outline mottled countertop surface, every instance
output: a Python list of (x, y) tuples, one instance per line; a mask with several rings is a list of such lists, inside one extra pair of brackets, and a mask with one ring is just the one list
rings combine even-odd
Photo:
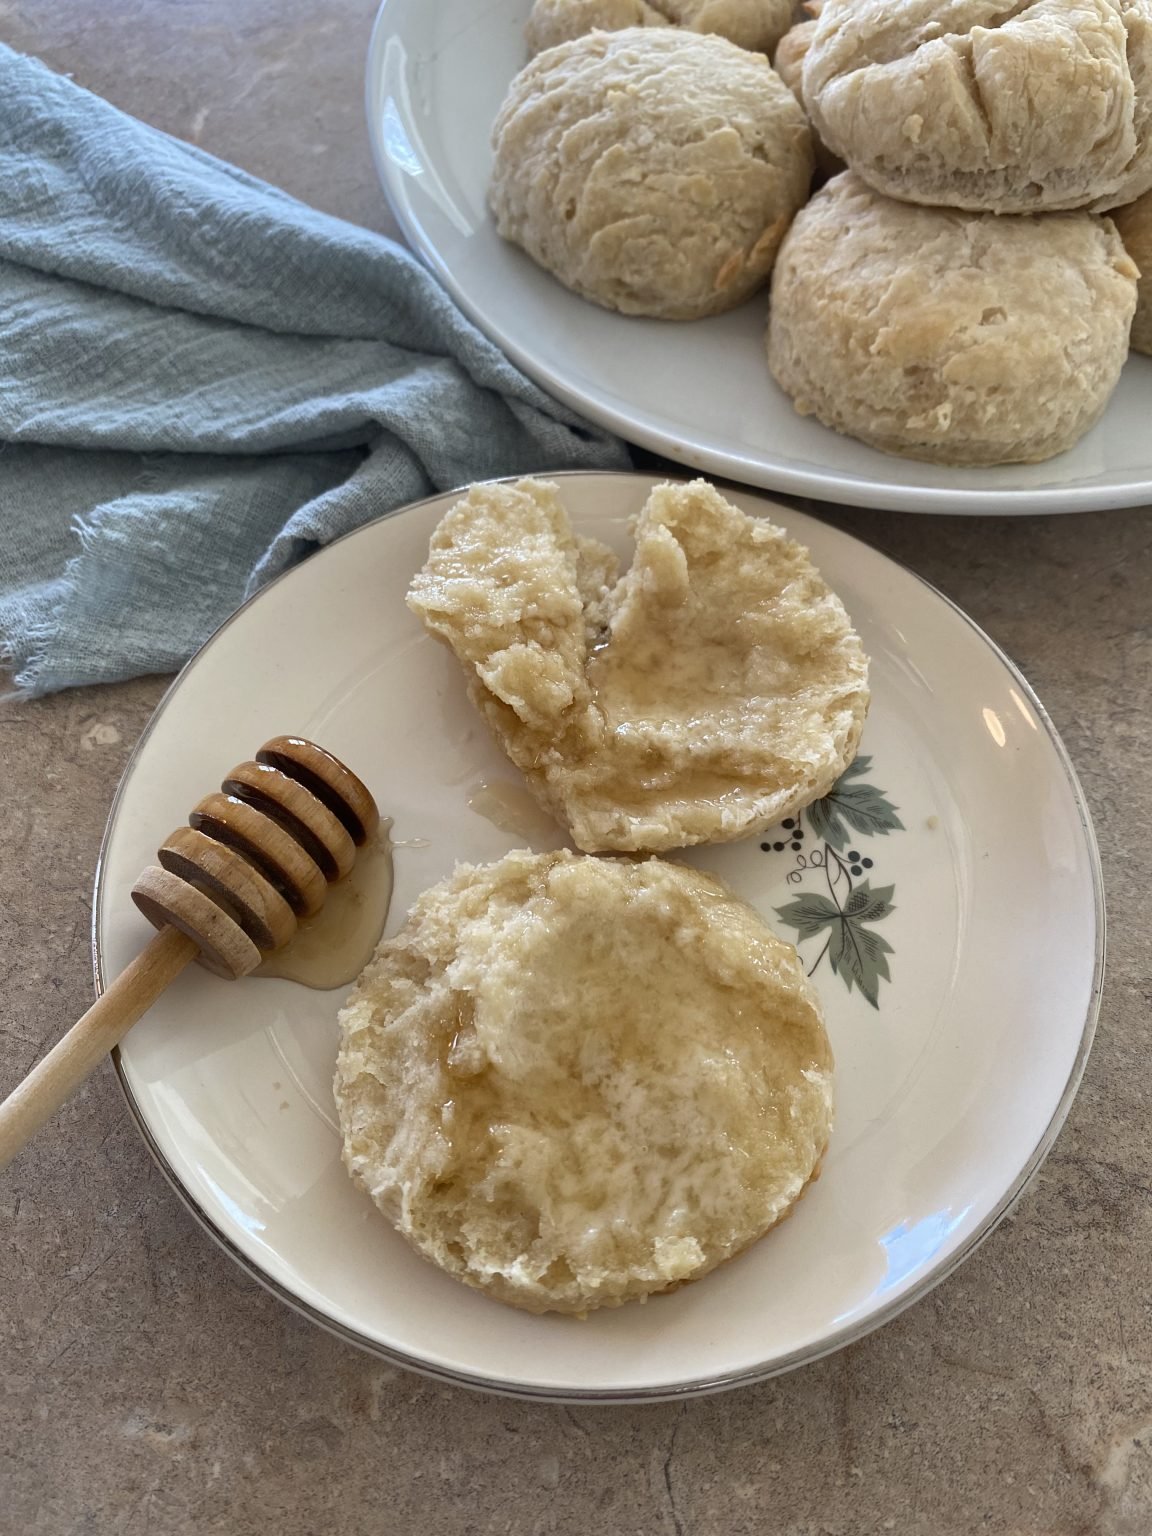
[[(1097, 821), (1111, 918), (1104, 1010), (1082, 1090), (1052, 1155), (1017, 1211), (945, 1285), (879, 1333), (819, 1364), (765, 1385), (678, 1406), (565, 1410), (452, 1391), (382, 1365), (307, 1324), (243, 1274), (194, 1226), (152, 1162), (105, 1067), (0, 1183), (0, 1534), (363, 1536), (364, 1532), (744, 1534), (855, 1536), (878, 1533), (1146, 1536), (1152, 1531), (1152, 1072), (1149, 1060), (1152, 918), (1147, 892), (1152, 836), (1152, 510), (998, 522), (825, 509), (823, 514), (906, 563), (952, 596), (1022, 666), (1067, 742)], [(361, 74), (374, 0), (0, 0), (0, 39), (33, 53), (141, 117), (235, 161), (325, 209), (383, 230), (392, 229), (372, 172), (361, 116)], [(0, 1090), (15, 1082), (92, 999), (88, 913), (98, 842), (118, 776), (166, 681), (155, 679), (0, 708), (0, 1027), (5, 1045)]]

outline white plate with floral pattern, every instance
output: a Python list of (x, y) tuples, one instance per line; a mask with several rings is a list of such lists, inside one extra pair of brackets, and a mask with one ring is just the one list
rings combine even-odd
[(797, 415), (768, 372), (763, 341), (768, 303), (763, 293), (730, 314), (690, 324), (624, 317), (583, 302), (497, 235), (486, 208), (491, 128), (509, 82), (527, 60), (522, 31), (532, 0), (383, 0), (367, 64), (367, 116), (378, 173), (404, 234), (470, 317), (520, 366), (553, 395), (629, 440), (699, 470), (779, 491), (845, 503), (913, 511), (1003, 515), (1140, 505), (1152, 500), (1152, 456), (1145, 424), (1152, 404), (1152, 360), (1132, 355), (1102, 421), (1073, 450), (1043, 464), (987, 469), (941, 467), (888, 456)]
[[(778, 1231), (714, 1274), (669, 1296), (576, 1321), (510, 1311), (424, 1264), (343, 1172), (332, 1090), (341, 992), (317, 992), (280, 979), (226, 983), (194, 969), (178, 981), (121, 1046), (117, 1065), (130, 1106), (161, 1165), (203, 1226), (253, 1275), (309, 1317), (369, 1350), (437, 1377), (511, 1393), (571, 1400), (638, 1400), (717, 1390), (805, 1363), (869, 1331), (922, 1295), (969, 1254), (1016, 1198), (1052, 1143), (1080, 1079), (1096, 1015), (1104, 946), (1098, 857), (1083, 800), (1062, 745), (1022, 676), (976, 627), (930, 586), (849, 535), (748, 493), (732, 496), (747, 512), (772, 516), (803, 541), (850, 611), (872, 660), (873, 701), (859, 757), (829, 797), (765, 836), (687, 855), (725, 879), (798, 946), (824, 1002), (836, 1060), (837, 1121), (821, 1177)], [(463, 860), (489, 861), (522, 843), (469, 806), (478, 786), (517, 779), (469, 704), (457, 664), (405, 608), (404, 595), (451, 494), (382, 520), (330, 546), (262, 591), (215, 635), (174, 684), (136, 750), (111, 813), (98, 877), (94, 937), (100, 982), (122, 969), (150, 932), (127, 896), (135, 876), (192, 804), (263, 739), (286, 730), (318, 739), (359, 771), (396, 825), (396, 890), (387, 931), (396, 931), (415, 896)], [(653, 483), (640, 475), (559, 476), (575, 527), (629, 553), (627, 522)]]

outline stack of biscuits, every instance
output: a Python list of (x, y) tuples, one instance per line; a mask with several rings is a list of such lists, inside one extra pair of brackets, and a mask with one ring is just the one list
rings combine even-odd
[[(1130, 347), (1152, 351), (1152, 0), (1027, 0), (1008, 7), (988, 0), (808, 0), (816, 15), (789, 28), (779, 0), (537, 0), (527, 32), (533, 59), (513, 82), (495, 127), (491, 203), (499, 231), (581, 296), (622, 313), (690, 321), (739, 305), (772, 277), (768, 367), (799, 412), (887, 452), (951, 465), (1040, 462), (1073, 446), (1104, 412)], [(1138, 261), (1149, 258), (1149, 295), (1140, 292)], [(813, 172), (832, 177), (810, 198)]]

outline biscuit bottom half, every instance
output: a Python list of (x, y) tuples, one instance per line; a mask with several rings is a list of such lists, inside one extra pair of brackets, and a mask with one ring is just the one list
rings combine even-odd
[(820, 1166), (832, 1121), (832, 1057), (818, 1002), (794, 950), (711, 875), (670, 863), (556, 853), (513, 852), (493, 865), (464, 867), (420, 897), (399, 935), (383, 943), (340, 1016), (341, 1041), (335, 1087), (349, 1173), (419, 1253), (466, 1283), (529, 1312), (587, 1313), (694, 1281), (749, 1246), (788, 1213)]

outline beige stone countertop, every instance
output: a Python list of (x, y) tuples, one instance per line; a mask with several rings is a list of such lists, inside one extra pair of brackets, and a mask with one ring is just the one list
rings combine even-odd
[[(855, 1536), (891, 1532), (920, 1536), (1148, 1536), (1152, 1531), (1152, 913), (1147, 892), (1152, 836), (1152, 511), (998, 521), (824, 509), (823, 514), (909, 565), (956, 600), (1023, 668), (1068, 744), (1097, 821), (1110, 913), (1110, 952), (1100, 1028), (1081, 1092), (1052, 1154), (1017, 1210), (953, 1277), (889, 1326), (827, 1360), (763, 1385), (681, 1405), (569, 1410), (456, 1391), (385, 1366), (308, 1324), (248, 1278), (193, 1224), (149, 1157), (106, 1066), (0, 1181), (0, 1536), (373, 1536), (377, 1533), (608, 1536)], [(0, 0), (0, 35), (140, 116), (347, 218), (391, 230), (369, 159), (361, 113), (361, 71), (375, 0)], [(0, 707), (0, 1033), (0, 1092), (14, 1083), (90, 1001), (89, 906), (98, 844), (117, 778), (165, 683), (163, 678)]]

